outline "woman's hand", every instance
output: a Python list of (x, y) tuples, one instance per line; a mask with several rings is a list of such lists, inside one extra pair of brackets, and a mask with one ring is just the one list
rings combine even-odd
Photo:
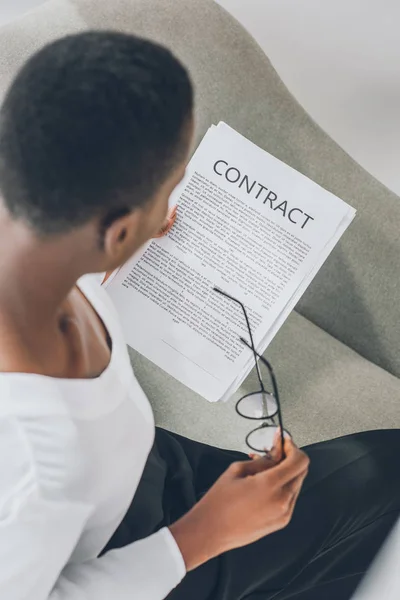
[(296, 502), (304, 480), (308, 472), (309, 460), (305, 453), (297, 448), (291, 439), (285, 439), (283, 460), (277, 464), (274, 456), (281, 456), (280, 440), (277, 440), (275, 450), (269, 456), (257, 458), (249, 461), (233, 463), (208, 492), (182, 519), (170, 527), (172, 533), (180, 548), (188, 570), (192, 569), (222, 553), (254, 542), (267, 535), (285, 527), (290, 522)]
[(170, 230), (174, 224), (176, 219), (177, 207), (178, 206), (175, 206), (168, 210), (167, 216), (163, 225), (158, 233), (153, 237), (158, 238), (165, 236)]

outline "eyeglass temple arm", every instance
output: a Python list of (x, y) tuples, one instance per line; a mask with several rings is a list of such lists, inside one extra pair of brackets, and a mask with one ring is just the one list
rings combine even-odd
[(262, 390), (263, 391), (265, 390), (258, 364), (257, 357), (258, 355), (255, 348), (252, 332), (250, 324), (246, 310), (244, 304), (239, 300), (233, 297), (218, 287), (214, 286), (213, 290), (233, 301), (239, 305), (242, 309), (246, 321), (251, 343), (251, 347), (246, 341), (246, 345), (253, 351), (256, 367), (257, 376)]
[(279, 426), (281, 431), (282, 449), (284, 446), (283, 425), (281, 412), (280, 405), (279, 394), (276, 380), (274, 372), (272, 367), (268, 360), (261, 355), (249, 344), (245, 338), (240, 337), (240, 339), (248, 348), (252, 350), (256, 356), (268, 369), (270, 374), (273, 387), (273, 392), (278, 404), (278, 414)]

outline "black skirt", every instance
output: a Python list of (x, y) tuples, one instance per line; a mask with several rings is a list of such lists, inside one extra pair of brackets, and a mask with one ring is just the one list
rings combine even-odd
[[(310, 471), (298, 500), (291, 523), (283, 530), (270, 535), (253, 544), (224, 554), (189, 573), (178, 587), (168, 596), (168, 600), (349, 600), (400, 513), (400, 473), (398, 467), (400, 452), (400, 429), (360, 433), (309, 446), (304, 449), (310, 458)], [(133, 501), (123, 521), (104, 551), (123, 546), (143, 538), (174, 522), (190, 509), (213, 484), (232, 462), (249, 459), (245, 454), (211, 447), (157, 428), (155, 442)]]

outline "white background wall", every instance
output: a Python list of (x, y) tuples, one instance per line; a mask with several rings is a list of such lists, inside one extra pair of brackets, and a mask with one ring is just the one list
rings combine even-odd
[(400, 195), (400, 0), (336, 0), (329, 2), (322, 0), (217, 0), (243, 23), (263, 48), (287, 86), (316, 122), (365, 168)]
[(43, 3), (45, 0), (0, 0), (0, 24), (11, 20), (17, 17), (27, 11)]
[[(350, 154), (370, 172), (400, 195), (400, 0), (335, 0), (330, 2), (319, 0), (216, 0), (233, 14), (252, 33), (269, 57), (287, 86), (312, 117)], [(43, 0), (0, 0), (0, 24), (43, 2)]]

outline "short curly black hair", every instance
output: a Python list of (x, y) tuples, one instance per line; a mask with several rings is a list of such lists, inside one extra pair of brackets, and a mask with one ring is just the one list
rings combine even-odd
[(0, 111), (0, 191), (7, 208), (14, 218), (22, 219), (41, 235), (66, 232), (89, 221), (97, 215), (105, 217), (145, 205), (188, 151), (184, 125), (190, 121), (193, 108), (193, 88), (186, 69), (168, 50), (147, 40), (117, 32), (93, 31), (65, 37), (50, 44), (34, 55), (23, 67), (10, 87)]

